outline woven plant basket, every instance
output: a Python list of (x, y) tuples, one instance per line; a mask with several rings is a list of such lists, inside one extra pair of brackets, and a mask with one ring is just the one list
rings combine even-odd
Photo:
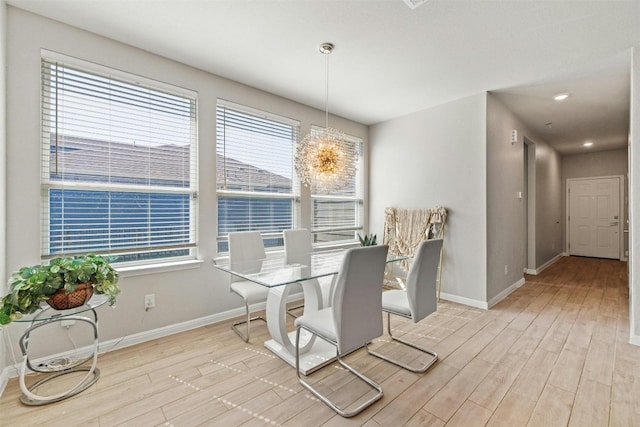
[(78, 307), (86, 303), (91, 297), (93, 293), (93, 285), (90, 283), (80, 283), (75, 291), (67, 294), (64, 289), (65, 288), (60, 289), (49, 298), (47, 302), (51, 307), (57, 310), (65, 310)]

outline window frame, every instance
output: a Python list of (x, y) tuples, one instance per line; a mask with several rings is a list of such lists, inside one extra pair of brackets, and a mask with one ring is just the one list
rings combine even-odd
[[(41, 54), (40, 115), (41, 173), (41, 228), (41, 259), (45, 260), (61, 256), (69, 256), (90, 253), (116, 255), (138, 254), (142, 259), (122, 261), (116, 259), (115, 263), (124, 266), (149, 266), (193, 260), (197, 258), (198, 235), (198, 190), (199, 186), (198, 177), (198, 97), (197, 92), (101, 65), (42, 49)], [(51, 158), (51, 135), (59, 133), (57, 118), (53, 119), (44, 93), (55, 89), (45, 74), (47, 64), (64, 67), (87, 75), (118, 82), (126, 85), (137, 86), (156, 93), (184, 98), (190, 105), (190, 119), (188, 139), (189, 158), (188, 187), (133, 183), (77, 181), (51, 178), (50, 162)], [(93, 192), (104, 192), (110, 195), (122, 193), (147, 194), (148, 203), (152, 203), (152, 196), (163, 194), (175, 194), (187, 196), (189, 211), (186, 218), (188, 233), (187, 242), (156, 246), (152, 244), (144, 247), (128, 247), (124, 249), (113, 246), (112, 236), (108, 237), (107, 247), (99, 249), (85, 249), (57, 252), (51, 252), (51, 190), (73, 190)], [(186, 254), (145, 258), (143, 254), (156, 253), (173, 250), (186, 250)], [(153, 220), (148, 219), (147, 226), (153, 226)], [(107, 220), (107, 227), (111, 227), (111, 218)], [(76, 137), (80, 140), (92, 138)], [(110, 153), (106, 158), (111, 159)], [(108, 202), (109, 209), (112, 202)]]
[[(229, 198), (272, 199), (291, 200), (291, 209), (292, 227), (297, 227), (300, 222), (300, 184), (295, 174), (293, 163), (293, 154), (300, 137), (300, 121), (283, 116), (240, 104), (220, 98), (218, 98), (216, 108), (216, 158), (214, 162), (216, 166), (216, 211), (217, 215), (216, 230), (216, 249), (218, 254), (228, 254), (228, 249), (223, 248), (228, 239), (227, 235), (220, 235), (220, 218), (219, 203), (220, 195)], [(221, 109), (227, 109), (265, 120), (270, 120), (281, 125), (291, 126), (295, 136), (291, 148), (291, 192), (265, 192), (222, 189), (218, 188), (218, 177), (219, 173), (218, 150), (220, 126), (224, 126), (219, 116)], [(283, 241), (283, 232), (262, 232), (263, 240), (276, 240)], [(267, 244), (266, 250), (280, 249), (284, 246)]]

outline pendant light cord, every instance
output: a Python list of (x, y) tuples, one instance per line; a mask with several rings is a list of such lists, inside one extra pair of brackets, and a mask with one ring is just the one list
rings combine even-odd
[(326, 58), (325, 83), (325, 129), (328, 128), (328, 110), (329, 88), (329, 54), (327, 53), (325, 54)]

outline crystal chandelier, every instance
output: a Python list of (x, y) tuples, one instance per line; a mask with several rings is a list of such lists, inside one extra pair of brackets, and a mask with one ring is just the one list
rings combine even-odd
[(330, 43), (322, 43), (320, 47), (320, 52), (326, 55), (325, 118), (325, 128), (319, 131), (312, 130), (300, 143), (297, 148), (294, 160), (294, 164), (297, 175), (305, 186), (311, 187), (313, 192), (326, 193), (346, 186), (353, 180), (357, 168), (358, 156), (353, 143), (349, 143), (343, 133), (328, 126), (328, 93), (329, 55), (335, 47)]

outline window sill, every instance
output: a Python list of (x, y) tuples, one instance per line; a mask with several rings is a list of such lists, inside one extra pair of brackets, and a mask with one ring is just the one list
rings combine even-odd
[(204, 261), (200, 259), (189, 260), (154, 264), (119, 267), (115, 267), (121, 278), (126, 277), (131, 277), (175, 271), (200, 268)]

